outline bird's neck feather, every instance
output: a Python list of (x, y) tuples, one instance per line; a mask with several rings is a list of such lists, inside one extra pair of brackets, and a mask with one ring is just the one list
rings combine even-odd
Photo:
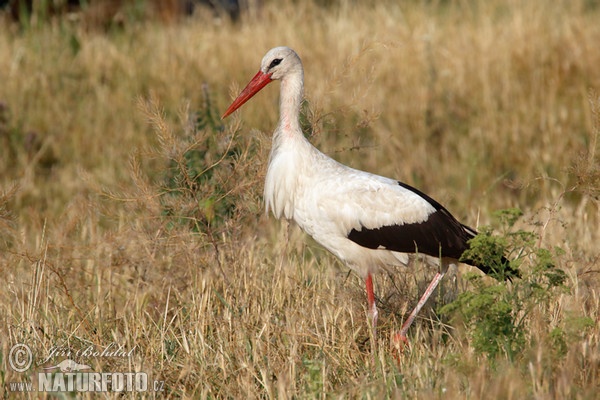
[(296, 72), (298, 73), (291, 74), (282, 79), (280, 90), (280, 116), (279, 125), (281, 133), (290, 134), (302, 134), (299, 121), (300, 108), (303, 98), (303, 75), (302, 71)]

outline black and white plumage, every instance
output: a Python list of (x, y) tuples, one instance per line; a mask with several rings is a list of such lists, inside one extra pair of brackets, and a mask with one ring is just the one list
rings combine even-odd
[[(371, 274), (383, 267), (408, 264), (410, 253), (418, 253), (432, 262), (442, 261), (442, 271), (457, 261), (469, 246), (467, 242), (477, 233), (456, 220), (442, 205), (418, 190), (401, 182), (347, 167), (320, 152), (303, 135), (299, 121), (300, 106), (303, 99), (303, 65), (297, 54), (289, 47), (276, 47), (267, 52), (262, 61), (260, 70), (225, 112), (223, 118), (232, 113), (270, 82), (280, 79), (280, 119), (273, 135), (272, 146), (265, 184), (264, 195), (267, 213), (270, 209), (276, 217), (295, 221), (302, 229), (349, 267), (366, 279), (370, 315), (374, 330), (377, 317)], [(402, 329), (403, 338), (415, 316), (443, 276), (442, 272), (437, 274), (413, 313)], [(490, 272), (485, 266), (476, 265), (485, 272)]]

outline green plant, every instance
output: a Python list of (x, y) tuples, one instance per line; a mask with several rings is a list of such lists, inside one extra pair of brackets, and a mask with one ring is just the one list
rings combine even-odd
[[(452, 316), (455, 320), (459, 319), (463, 321), (474, 348), (478, 353), (487, 355), (492, 360), (504, 353), (512, 362), (523, 350), (527, 342), (525, 326), (528, 322), (528, 317), (533, 309), (537, 307), (547, 308), (557, 292), (565, 289), (566, 273), (556, 266), (555, 259), (564, 253), (558, 246), (552, 250), (538, 247), (535, 233), (519, 229), (514, 231), (510, 230), (522, 213), (517, 209), (508, 209), (495, 214), (505, 228), (502, 236), (492, 235), (490, 227), (484, 227), (479, 235), (470, 241), (471, 247), (463, 257), (480, 260), (497, 260), (503, 254), (510, 254), (513, 259), (509, 264), (516, 266), (528, 264), (528, 269), (521, 268), (522, 278), (513, 280), (512, 285), (502, 281), (491, 282), (478, 274), (468, 274), (467, 279), (473, 289), (461, 293), (456, 300), (442, 307), (440, 313)], [(557, 332), (550, 336), (558, 340)]]
[(235, 175), (237, 163), (244, 154), (242, 147), (243, 143), (234, 136), (227, 137), (217, 112), (212, 103), (206, 84), (203, 88), (203, 106), (191, 116), (191, 122), (184, 131), (184, 138), (178, 140), (185, 145), (168, 154), (168, 165), (164, 178), (163, 215), (173, 217), (173, 222), (188, 225), (193, 231), (205, 231), (210, 228), (218, 228), (234, 215), (239, 198), (233, 194), (238, 183)]

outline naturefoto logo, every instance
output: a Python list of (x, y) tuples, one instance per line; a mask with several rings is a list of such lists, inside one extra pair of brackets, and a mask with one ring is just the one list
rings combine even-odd
[[(151, 390), (158, 392), (164, 390), (164, 381), (153, 381), (150, 387), (148, 376), (145, 372), (104, 372), (95, 371), (88, 359), (96, 359), (94, 365), (102, 364), (102, 359), (113, 358), (129, 359), (134, 355), (136, 348), (127, 349), (123, 346), (112, 343), (98, 350), (95, 346), (89, 346), (75, 350), (65, 346), (55, 346), (50, 349), (47, 355), (34, 365), (34, 354), (28, 345), (20, 343), (13, 346), (10, 351), (8, 361), (12, 370), (18, 373), (25, 373), (21, 382), (8, 382), (8, 389), (13, 392), (145, 392)], [(131, 365), (131, 361), (126, 364)]]

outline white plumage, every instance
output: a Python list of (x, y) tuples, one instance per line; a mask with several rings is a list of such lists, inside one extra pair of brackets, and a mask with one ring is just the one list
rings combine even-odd
[[(383, 266), (405, 264), (409, 261), (408, 253), (418, 253), (431, 259), (442, 259), (443, 267), (433, 280), (423, 297), (403, 327), (401, 334), (403, 338), (414, 317), (441, 279), (448, 264), (456, 261), (468, 247), (467, 241), (475, 235), (475, 231), (461, 224), (441, 205), (416, 189), (397, 181), (347, 167), (320, 152), (304, 137), (299, 122), (300, 105), (303, 99), (303, 68), (299, 56), (288, 47), (275, 47), (264, 56), (259, 71), (224, 114), (223, 119), (233, 112), (271, 81), (280, 79), (280, 119), (274, 133), (271, 153), (265, 182), (264, 195), (267, 213), (270, 209), (275, 217), (293, 220), (307, 233), (348, 266), (366, 279), (370, 315), (375, 330), (377, 313), (370, 275)], [(488, 267), (476, 265), (485, 272), (490, 272)]]

